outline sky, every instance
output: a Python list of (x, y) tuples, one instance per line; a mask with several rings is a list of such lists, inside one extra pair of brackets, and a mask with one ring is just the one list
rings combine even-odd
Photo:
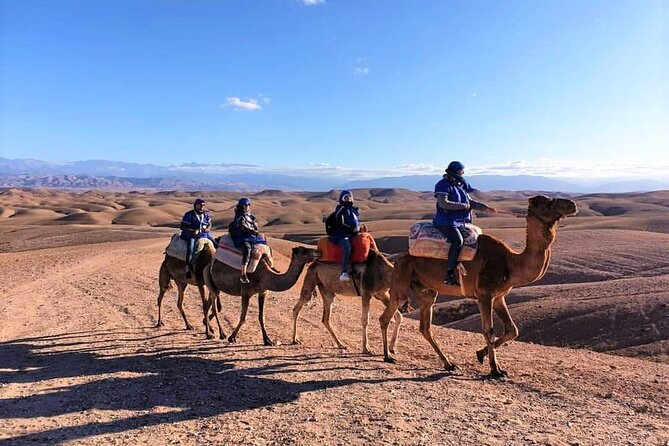
[(316, 0), (113, 0), (3, 0), (0, 4), (0, 157), (62, 162), (96, 159), (165, 165), (189, 163), (253, 165), (275, 171), (366, 172), (373, 176), (440, 172), (453, 159), (465, 163), (467, 173), (529, 174), (561, 177), (634, 176), (669, 178), (669, 3), (665, 0), (576, 1)]

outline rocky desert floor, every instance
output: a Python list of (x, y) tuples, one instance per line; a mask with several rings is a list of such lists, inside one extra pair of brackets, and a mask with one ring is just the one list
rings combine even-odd
[[(401, 328), (397, 364), (385, 364), (380, 355), (361, 355), (360, 302), (354, 297), (337, 297), (331, 321), (348, 350), (338, 350), (321, 323), (322, 304), (316, 299), (301, 312), (299, 326), (302, 345), (290, 345), (293, 307), (299, 296), (300, 280), (289, 292), (271, 293), (266, 308), (266, 328), (279, 345), (263, 347), (255, 301), (237, 343), (205, 339), (200, 299), (195, 289), (188, 288), (184, 310), (196, 330), (187, 331), (175, 305), (177, 291), (170, 291), (163, 304), (164, 327), (156, 328), (157, 273), (170, 235), (195, 195), (205, 195), (215, 218), (217, 232), (222, 233), (238, 196), (224, 193), (121, 193), (6, 189), (0, 194), (0, 445), (38, 444), (323, 445), (389, 444), (394, 445), (669, 445), (669, 193), (573, 196), (581, 212), (560, 226), (548, 274), (537, 284), (517, 289), (509, 297), (511, 313), (521, 328), (520, 339), (498, 350), (498, 357), (510, 376), (500, 381), (487, 378), (488, 366), (477, 363), (475, 351), (483, 345), (478, 316), (468, 302), (443, 297), (435, 310), (435, 339), (462, 369), (455, 375), (445, 373), (428, 343), (419, 335), (417, 321), (408, 316)], [(337, 194), (266, 191), (252, 196), (254, 207), (273, 243), (279, 270), (286, 270), (291, 245), (314, 242), (322, 233), (322, 218), (333, 205)], [(434, 205), (429, 194), (387, 189), (354, 191), (364, 218), (386, 252), (401, 251), (410, 224), (430, 215)], [(476, 222), (517, 249), (524, 249), (524, 218), (477, 215)], [(529, 193), (483, 193), (478, 197), (502, 209), (522, 213)], [(229, 333), (239, 317), (239, 298), (223, 297), (224, 326)], [(382, 349), (378, 321), (383, 305), (373, 303), (369, 339), (378, 353)]]

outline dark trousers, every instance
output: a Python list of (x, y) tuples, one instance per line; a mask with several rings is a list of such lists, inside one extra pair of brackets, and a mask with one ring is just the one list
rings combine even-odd
[(250, 261), (250, 256), (252, 251), (253, 245), (249, 242), (247, 241), (242, 244), (241, 248), (242, 254), (242, 264), (244, 265), (248, 265)]
[(463, 235), (462, 234), (458, 227), (452, 226), (435, 226), (446, 238), (450, 242), (450, 246), (448, 256), (448, 269), (453, 270), (457, 266), (459, 254), (464, 243)]

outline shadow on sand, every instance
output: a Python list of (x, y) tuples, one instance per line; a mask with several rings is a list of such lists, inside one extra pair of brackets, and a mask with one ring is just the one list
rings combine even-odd
[[(353, 363), (340, 364), (343, 359), (317, 355), (274, 356), (271, 365), (238, 369), (235, 364), (251, 365), (252, 359), (207, 359), (208, 355), (221, 353), (221, 345), (172, 347), (144, 352), (140, 349), (128, 356), (106, 356), (94, 351), (127, 347), (132, 342), (143, 343), (156, 338), (170, 335), (147, 336), (145, 331), (120, 331), (88, 332), (18, 340), (0, 343), (0, 383), (37, 383), (47, 380), (74, 377), (102, 377), (80, 384), (50, 388), (47, 392), (21, 397), (0, 399), (0, 419), (51, 417), (94, 409), (143, 411), (150, 412), (123, 419), (53, 429), (0, 440), (0, 444), (53, 444), (98, 435), (117, 433), (142, 427), (209, 417), (230, 412), (242, 411), (296, 401), (302, 393), (362, 383), (372, 384), (396, 381), (436, 381), (448, 375), (437, 373), (422, 377), (367, 379), (310, 380), (295, 383), (276, 378), (285, 373), (310, 373), (312, 369), (324, 370), (353, 369)], [(258, 355), (258, 361), (270, 359), (265, 352)], [(161, 408), (164, 413), (155, 413), (156, 408)]]

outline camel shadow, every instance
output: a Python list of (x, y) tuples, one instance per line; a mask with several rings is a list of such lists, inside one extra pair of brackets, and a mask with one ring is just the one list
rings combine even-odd
[[(65, 426), (27, 434), (21, 434), (0, 440), (0, 444), (52, 444), (75, 440), (95, 435), (113, 434), (143, 427), (210, 417), (227, 413), (251, 410), (295, 401), (304, 393), (362, 383), (373, 384), (404, 381), (435, 381), (444, 377), (442, 373), (420, 377), (369, 379), (346, 378), (340, 379), (308, 380), (310, 371), (296, 366), (300, 363), (319, 371), (326, 370), (336, 371), (345, 367), (334, 359), (330, 361), (322, 355), (276, 356), (268, 366), (240, 368), (238, 359), (215, 359), (206, 357), (214, 348), (195, 347), (135, 353), (127, 356), (105, 356), (91, 351), (82, 344), (80, 350), (59, 350), (61, 342), (70, 346), (78, 343), (71, 337), (49, 338), (46, 344), (42, 338), (36, 338), (0, 343), (0, 383), (39, 383), (50, 380), (86, 377), (86, 382), (69, 385), (60, 383), (43, 392), (23, 396), (0, 399), (0, 419), (29, 419), (43, 417), (54, 417), (93, 410), (112, 411), (134, 411), (139, 413), (131, 417), (74, 426)], [(286, 373), (304, 372), (307, 380), (299, 382), (286, 381), (278, 377)], [(140, 342), (149, 337), (144, 333), (124, 337)], [(95, 339), (95, 334), (80, 334), (85, 339)], [(257, 360), (267, 360), (262, 355)]]

